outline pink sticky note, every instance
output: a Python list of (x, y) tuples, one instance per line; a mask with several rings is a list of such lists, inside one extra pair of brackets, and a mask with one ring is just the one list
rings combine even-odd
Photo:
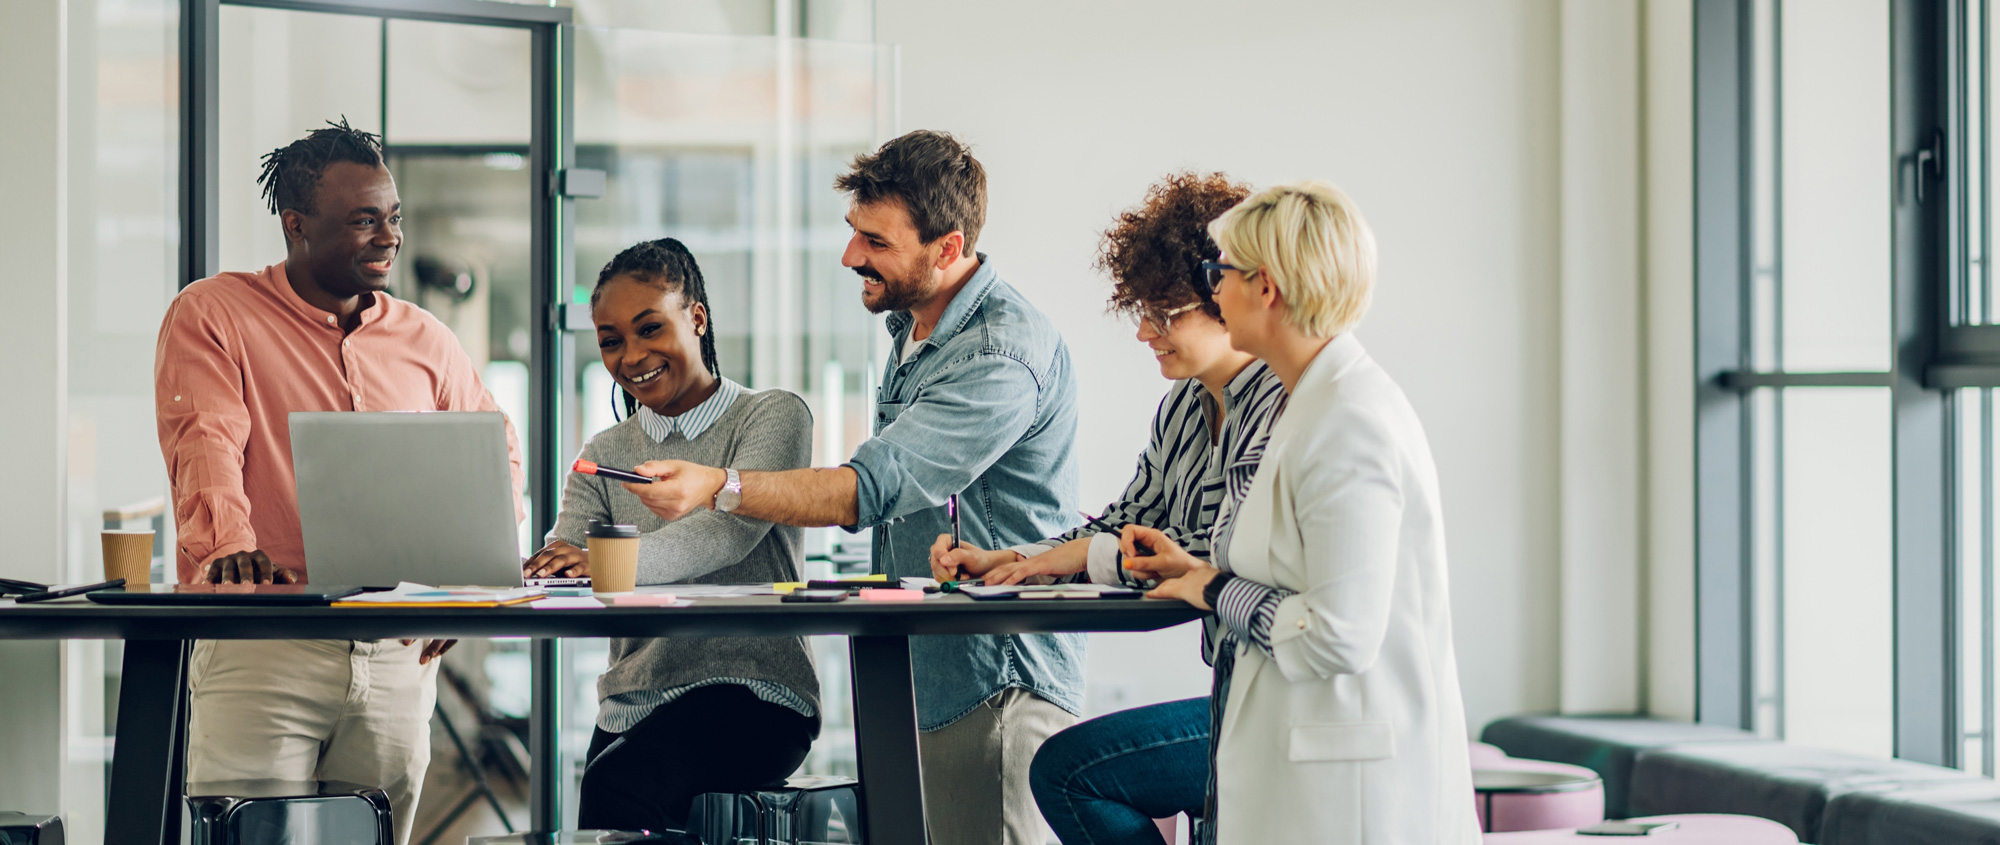
[(860, 599), (871, 601), (922, 601), (924, 596), (922, 591), (890, 588), (864, 588), (860, 590)]

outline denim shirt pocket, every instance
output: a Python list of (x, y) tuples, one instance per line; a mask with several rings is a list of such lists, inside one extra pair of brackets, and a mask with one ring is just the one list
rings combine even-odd
[(896, 403), (878, 402), (876, 406), (876, 413), (874, 422), (873, 433), (879, 435), (898, 418), (902, 411), (907, 407), (907, 403), (895, 402)]

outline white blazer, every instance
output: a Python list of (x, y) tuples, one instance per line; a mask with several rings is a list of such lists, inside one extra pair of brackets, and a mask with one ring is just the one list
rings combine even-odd
[(1329, 343), (1306, 369), (1271, 437), (1250, 490), (1235, 515), (1227, 561), (1240, 577), (1298, 592), (1280, 604), (1272, 631), (1273, 658), (1254, 647), (1239, 646), (1217, 751), (1218, 841), (1224, 845), (1284, 843), (1399, 845), (1476, 845), (1480, 841), (1468, 760), (1466, 726), (1452, 640), (1444, 535), (1435, 468), (1422, 426), (1403, 393), (1349, 333)]

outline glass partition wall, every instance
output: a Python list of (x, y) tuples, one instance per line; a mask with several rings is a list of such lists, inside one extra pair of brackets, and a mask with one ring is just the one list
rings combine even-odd
[[(174, 269), (179, 242), (176, 189), (178, 114), (176, 83), (178, 4), (175, 0), (71, 0), (69, 117), (68, 434), (64, 582), (87, 583), (102, 580), (101, 528), (155, 529), (155, 578), (161, 578), (175, 544), (166, 477), (153, 416), (153, 353), (164, 309), (178, 287)], [(63, 813), (72, 842), (103, 841), (104, 801), (123, 655), (121, 640), (76, 640), (63, 644), (65, 722), (70, 757), (59, 770), (43, 774), (62, 779)]]
[[(429, 310), (454, 331), (532, 455), (521, 550), (537, 547), (560, 469), (588, 437), (614, 423), (613, 389), (587, 326), (587, 299), (600, 267), (622, 247), (670, 236), (688, 243), (709, 282), (723, 373), (753, 388), (786, 388), (805, 395), (816, 417), (814, 462), (838, 464), (867, 433), (867, 406), (880, 360), (880, 321), (861, 308), (855, 280), (838, 262), (848, 233), (833, 176), (894, 132), (895, 55), (872, 44), (872, 4), (863, 0), (694, 0), (533, 4), (436, 0), (415, 11), (385, 0), (95, 0), (96, 31), (76, 36), (95, 43), (99, 60), (92, 155), (76, 165), (97, 182), (95, 240), (75, 242), (72, 320), (71, 570), (78, 581), (98, 568), (97, 528), (163, 524), (162, 551), (174, 548), (164, 473), (123, 470), (160, 464), (150, 408), (152, 344), (172, 291), (214, 270), (255, 270), (284, 259), (284, 241), (255, 184), (261, 156), (334, 119), (382, 135), (405, 209), (404, 246), (390, 292)], [(522, 639), (463, 642), (446, 658), (432, 764), (415, 836), (441, 842), (527, 826), (539, 789), (529, 774), (536, 710), (555, 715), (556, 782), (562, 824), (573, 822), (576, 776), (596, 713), (595, 676), (606, 664), (603, 641), (569, 641), (562, 647)], [(101, 794), (118, 682), (118, 645), (72, 643), (70, 796)], [(853, 774), (844, 641), (817, 637), (827, 727), (805, 770)], [(842, 545), (865, 550), (866, 536), (809, 531), (812, 575), (828, 573)], [(102, 803), (79, 798), (67, 809), (79, 835), (101, 826)], [(602, 171), (602, 196), (571, 196), (563, 171)], [(466, 757), (487, 769), (506, 822), (476, 792)], [(161, 554), (156, 579), (174, 577)]]

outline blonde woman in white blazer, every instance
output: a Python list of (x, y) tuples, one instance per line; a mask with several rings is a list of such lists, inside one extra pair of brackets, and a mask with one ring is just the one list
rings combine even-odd
[(1224, 844), (1476, 845), (1478, 841), (1464, 717), (1452, 639), (1443, 525), (1435, 469), (1422, 426), (1404, 394), (1350, 334), (1369, 304), (1375, 266), (1374, 241), (1353, 202), (1328, 183), (1310, 182), (1276, 187), (1252, 196), (1211, 224), (1223, 256), (1207, 272), (1234, 347), (1265, 360), (1290, 395), (1240, 507), (1226, 507), (1215, 525), (1213, 563), (1192, 557), (1157, 530), (1128, 526), (1122, 539), (1128, 567), (1164, 581), (1152, 594), (1215, 609), (1227, 636), (1216, 656), (1214, 761), (1207, 835)]

